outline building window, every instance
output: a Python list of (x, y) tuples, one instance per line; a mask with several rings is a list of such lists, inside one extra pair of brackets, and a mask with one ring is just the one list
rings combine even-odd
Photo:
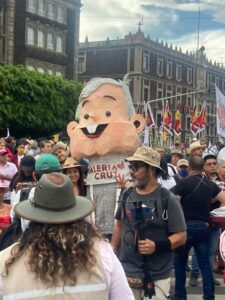
[(64, 9), (62, 7), (58, 6), (57, 9), (57, 21), (63, 23), (64, 21)]
[(143, 99), (144, 101), (148, 101), (149, 99), (150, 91), (149, 80), (144, 80), (143, 87)]
[(209, 86), (210, 88), (212, 81), (212, 75), (211, 74), (207, 74), (207, 84), (206, 82), (208, 88)]
[(187, 69), (187, 83), (192, 83), (192, 68), (188, 66)]
[(219, 77), (217, 75), (215, 78), (215, 83), (218, 88), (219, 86)]
[(50, 69), (48, 69), (47, 72), (49, 75), (53, 75), (53, 71)]
[(46, 15), (45, 14), (45, 1), (43, 0), (38, 0), (38, 14), (42, 16)]
[(163, 84), (160, 82), (158, 82), (157, 85), (157, 99), (163, 98)]
[(27, 70), (32, 71), (36, 70), (35, 69), (33, 66), (27, 65), (26, 69), (27, 67)]
[(61, 36), (57, 36), (56, 39), (56, 52), (58, 52), (62, 53), (63, 52), (62, 41), (62, 37)]
[(44, 48), (44, 33), (42, 31), (38, 30), (38, 37), (37, 46), (40, 47)]
[(28, 27), (27, 32), (27, 44), (30, 45), (34, 45), (34, 29), (32, 27)]
[(86, 72), (86, 55), (83, 51), (83, 53), (79, 54), (78, 63), (78, 71), (79, 73), (83, 73)]
[(177, 81), (181, 81), (181, 66), (182, 65), (178, 64), (176, 66), (176, 79)]
[(170, 98), (172, 95), (172, 86), (170, 85), (166, 85), (166, 97)]
[(176, 96), (177, 100), (177, 101), (181, 101), (181, 96), (178, 96), (182, 94), (182, 91), (181, 86), (177, 86), (176, 88), (176, 92), (177, 98)]
[(149, 51), (145, 50), (144, 49), (143, 58), (143, 71), (145, 72), (149, 72), (150, 67), (149, 66), (150, 61), (149, 60)]
[(55, 75), (62, 78), (63, 77), (62, 72), (58, 71), (56, 71)]
[(163, 74), (163, 57), (159, 55), (157, 59), (157, 72), (158, 76), (162, 76)]
[(35, 13), (36, 9), (35, 4), (36, 0), (28, 0), (27, 10), (32, 13)]
[(47, 35), (47, 49), (52, 50), (53, 50), (53, 34), (49, 33)]
[(170, 78), (168, 79), (172, 78), (172, 62), (173, 61), (169, 60), (167, 62), (166, 74), (167, 78)]
[(55, 8), (54, 4), (50, 3), (48, 5), (48, 17), (51, 19), (55, 19)]
[(39, 73), (45, 73), (44, 69), (40, 67), (38, 67), (37, 70)]

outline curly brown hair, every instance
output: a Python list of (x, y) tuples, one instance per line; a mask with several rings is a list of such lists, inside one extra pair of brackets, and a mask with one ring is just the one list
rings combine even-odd
[(5, 263), (6, 276), (8, 274), (10, 267), (22, 254), (26, 254), (28, 265), (31, 271), (35, 273), (36, 277), (49, 286), (53, 286), (63, 281), (64, 284), (75, 285), (77, 280), (77, 271), (87, 271), (90, 275), (92, 269), (96, 262), (95, 254), (93, 250), (94, 241), (102, 239), (100, 232), (84, 219), (72, 223), (62, 224), (40, 224), (32, 221), (24, 233), (18, 244), (13, 247), (11, 251), (11, 256)]

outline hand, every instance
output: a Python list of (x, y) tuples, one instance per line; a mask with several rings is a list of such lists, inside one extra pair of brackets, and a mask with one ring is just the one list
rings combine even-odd
[(155, 253), (155, 242), (151, 240), (147, 239), (143, 240), (140, 240), (138, 243), (138, 247), (140, 254), (145, 255), (149, 255), (153, 253), (154, 251)]

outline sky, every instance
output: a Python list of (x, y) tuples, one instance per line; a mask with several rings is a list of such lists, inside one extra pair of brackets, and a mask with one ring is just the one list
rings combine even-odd
[(80, 42), (84, 42), (86, 35), (89, 41), (97, 41), (109, 39), (120, 39), (130, 32), (135, 34), (138, 28), (137, 24), (143, 20), (143, 24), (141, 28), (145, 36), (149, 35), (151, 39), (155, 40), (156, 38), (174, 46), (181, 47), (183, 52), (196, 52), (198, 44), (198, 31), (199, 33), (199, 48), (204, 44), (206, 56), (213, 61), (225, 65), (225, 0), (131, 0), (82, 0), (80, 30)]

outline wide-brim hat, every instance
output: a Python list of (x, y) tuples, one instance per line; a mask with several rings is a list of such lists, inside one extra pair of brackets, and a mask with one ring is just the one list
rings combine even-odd
[(202, 146), (200, 142), (201, 141), (196, 141), (192, 143), (191, 143), (189, 148), (188, 149), (188, 154), (192, 154), (192, 153), (195, 149), (202, 148)]
[(160, 154), (156, 151), (149, 147), (139, 147), (136, 151), (133, 156), (126, 158), (125, 160), (129, 162), (136, 161), (140, 161), (145, 163), (149, 165), (157, 168), (164, 172), (164, 171), (160, 166)]
[(64, 169), (75, 168), (80, 168), (84, 167), (83, 165), (79, 164), (79, 163), (76, 159), (72, 157), (68, 157), (65, 161), (65, 162), (62, 168), (64, 171)]
[(86, 197), (76, 196), (74, 194), (72, 184), (70, 179), (67, 175), (60, 173), (52, 173), (50, 174), (44, 174), (39, 181), (35, 189), (34, 195), (33, 199), (28, 199), (17, 204), (14, 208), (15, 213), (19, 216), (25, 219), (33, 221), (40, 223), (49, 224), (58, 224), (69, 223), (74, 221), (79, 220), (90, 214), (95, 208), (94, 203)]
[(56, 150), (61, 149), (65, 151), (68, 151), (67, 144), (66, 144), (61, 141), (59, 142), (58, 142), (52, 147), (51, 152), (52, 153), (54, 154)]

